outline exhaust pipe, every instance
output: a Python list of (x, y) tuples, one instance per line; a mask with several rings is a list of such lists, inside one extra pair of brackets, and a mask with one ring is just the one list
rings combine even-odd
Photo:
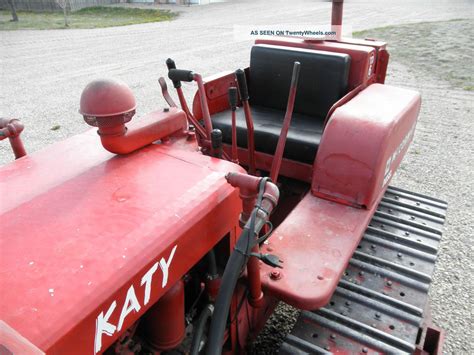
[(110, 152), (121, 155), (130, 153), (154, 142), (185, 130), (187, 126), (186, 115), (182, 110), (174, 107), (149, 113), (139, 120), (131, 123), (127, 127), (125, 124), (131, 120), (135, 113), (136, 103), (133, 93), (125, 83), (113, 80), (96, 80), (89, 84), (82, 93), (79, 112), (83, 115), (85, 122), (94, 127), (98, 127), (98, 131), (103, 147)]
[(331, 29), (332, 31), (336, 31), (337, 33), (336, 38), (337, 42), (342, 40), (342, 30), (343, 14), (343, 10), (344, 0), (333, 0), (332, 2)]

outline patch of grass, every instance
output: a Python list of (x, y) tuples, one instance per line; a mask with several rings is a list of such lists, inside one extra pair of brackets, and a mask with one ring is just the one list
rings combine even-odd
[(472, 39), (474, 35), (474, 28), (472, 20), (466, 19), (457, 19), (448, 21), (434, 22), (426, 22), (395, 26), (382, 27), (353, 33), (355, 38), (373, 38), (382, 40), (387, 42), (391, 60), (399, 62), (410, 68), (416, 68), (416, 73), (421, 73), (421, 81), (424, 75), (431, 75), (448, 82), (453, 86), (471, 92), (474, 86), (474, 43)]
[(51, 29), (79, 28), (84, 29), (111, 27), (172, 20), (177, 14), (167, 10), (149, 9), (114, 7), (101, 6), (82, 9), (69, 14), (69, 27), (64, 27), (64, 16), (62, 12), (46, 13), (38, 13), (22, 11), (18, 12), (19, 22), (10, 22), (11, 16), (10, 11), (0, 11), (0, 30), (36, 29), (40, 30)]

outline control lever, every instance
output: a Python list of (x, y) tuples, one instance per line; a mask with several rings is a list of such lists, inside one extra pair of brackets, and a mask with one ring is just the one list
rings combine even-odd
[(238, 158), (237, 143), (236, 120), (236, 111), (238, 100), (238, 95), (237, 88), (235, 87), (230, 87), (228, 91), (229, 100), (230, 108), (231, 106), (232, 132), (232, 162), (238, 164), (239, 162)]
[[(166, 63), (168, 70), (168, 77), (173, 81), (173, 85), (176, 89), (181, 106), (186, 115), (188, 120), (195, 128), (198, 134), (201, 138), (205, 140), (210, 141), (210, 133), (212, 130), (212, 125), (210, 122), (210, 115), (207, 123), (206, 121), (206, 117), (204, 113), (205, 109), (203, 107), (203, 116), (205, 125), (204, 129), (191, 113), (186, 102), (181, 86), (181, 81), (185, 81), (189, 82), (195, 80), (195, 77), (198, 76), (202, 83), (202, 79), (200, 75), (187, 70), (180, 70), (176, 69), (176, 65), (174, 61), (170, 58), (166, 59)], [(200, 96), (201, 96), (201, 89), (198, 82), (198, 88)], [(209, 113), (207, 106), (207, 102), (206, 100), (205, 105), (207, 109), (207, 113)], [(165, 100), (169, 103), (165, 95)], [(202, 105), (202, 99), (201, 101), (201, 107)], [(202, 90), (204, 90), (203, 86)], [(163, 91), (163, 85), (162, 88)]]
[(162, 77), (161, 76), (158, 80), (159, 84), (161, 88), (163, 97), (170, 107), (177, 107), (176, 103), (174, 101), (170, 95), (168, 91), (167, 85), (165, 79)]
[[(177, 91), (181, 106), (186, 114), (189, 122), (190, 122), (194, 125), (196, 130), (202, 138), (204, 142), (197, 141), (198, 143), (208, 149), (211, 148), (211, 154), (215, 156), (216, 154), (230, 161), (230, 159), (225, 152), (219, 152), (219, 149), (215, 149), (212, 142), (212, 133), (213, 129), (206, 97), (206, 94), (203, 80), (201, 75), (189, 70), (176, 69), (176, 64), (172, 59), (168, 58), (166, 62), (168, 69), (168, 76), (171, 81), (172, 79), (173, 84)], [(195, 81), (198, 86), (198, 92), (200, 100), (203, 122), (204, 120), (204, 129), (200, 124), (196, 118), (191, 113), (188, 108), (181, 86), (181, 81), (190, 82)]]
[[(175, 77), (173, 80), (168, 72), (168, 77), (172, 80), (174, 88), (176, 89), (181, 107), (186, 114), (188, 121), (189, 122), (195, 126), (194, 122), (194, 118), (189, 109), (181, 87), (181, 81)], [(174, 61), (170, 58), (169, 57), (166, 61), (166, 65), (168, 69), (169, 73), (172, 70), (176, 70), (176, 65)], [(201, 133), (203, 132), (199, 132), (197, 133)], [(202, 138), (206, 138), (205, 136)], [(166, 96), (165, 99), (166, 101)]]
[(286, 112), (281, 131), (277, 145), (271, 169), (270, 176), (271, 180), (275, 183), (277, 182), (283, 156), (286, 140), (292, 117), (296, 95), (298, 80), (299, 80), (300, 66), (300, 62), (294, 62), (291, 82), (290, 86), (289, 95)]
[[(168, 69), (168, 70), (175, 69), (176, 69), (176, 65), (174, 61), (170, 58), (169, 57), (166, 61), (166, 65)], [(175, 89), (181, 88), (181, 82), (178, 80), (174, 81), (173, 80), (173, 85)]]
[(241, 99), (244, 110), (246, 122), (247, 130), (247, 143), (248, 151), (249, 169), (249, 173), (254, 176), (256, 172), (255, 153), (254, 134), (254, 129), (252, 115), (250, 110), (248, 89), (246, 81), (245, 72), (239, 68), (235, 73), (237, 80)]
[(205, 92), (204, 84), (201, 75), (188, 70), (183, 70), (177, 69), (174, 61), (170, 58), (165, 62), (169, 70), (168, 73), (168, 77), (172, 80), (175, 87), (178, 93), (179, 98), (181, 105), (183, 109), (186, 113), (188, 117), (192, 117), (193, 121), (197, 121), (192, 115), (189, 110), (181, 87), (181, 81), (191, 82), (195, 80), (198, 86), (198, 91), (200, 99), (201, 107), (204, 123), (206, 135), (207, 140), (210, 140), (212, 128), (212, 124), (211, 120)]

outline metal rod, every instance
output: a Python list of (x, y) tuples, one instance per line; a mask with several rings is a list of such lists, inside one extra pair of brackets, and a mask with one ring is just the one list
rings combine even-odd
[(189, 117), (193, 116), (190, 111), (189, 109), (181, 87), (180, 87), (176, 89), (181, 106), (183, 110), (186, 114)]
[(333, 0), (332, 5), (331, 27), (331, 31), (336, 31), (336, 40), (339, 41), (342, 39), (342, 31), (343, 9), (343, 4), (344, 0)]
[(0, 118), (0, 141), (8, 137), (12, 149), (15, 156), (15, 159), (19, 159), (27, 154), (20, 136), (24, 128), (24, 125), (18, 119), (14, 119)]
[(236, 163), (237, 165), (239, 162), (238, 158), (237, 141), (236, 122), (236, 114), (235, 110), (232, 110), (232, 162)]
[(208, 138), (209, 137), (210, 139), (212, 128), (212, 122), (210, 116), (209, 109), (206, 98), (206, 94), (204, 85), (201, 74), (194, 73), (194, 80), (197, 82), (198, 86), (198, 91), (200, 99), (202, 113), (206, 132)]
[(242, 102), (244, 110), (247, 128), (247, 141), (248, 145), (249, 165), (249, 173), (254, 176), (256, 172), (255, 149), (254, 136), (254, 131), (253, 120), (248, 100)]
[(11, 147), (15, 156), (15, 159), (18, 159), (22, 157), (27, 155), (27, 154), (20, 136), (15, 136), (17, 137), (10, 137), (9, 139), (11, 146)]
[[(181, 88), (176, 88), (181, 106), (186, 115), (188, 122), (194, 126), (197, 133), (199, 137), (205, 140), (208, 139), (205, 131), (202, 127), (194, 117), (189, 111), (186, 101), (182, 92)], [(170, 107), (178, 107), (174, 101), (170, 95), (167, 86), (165, 79), (161, 76), (158, 80), (161, 88), (163, 97)]]
[(232, 131), (232, 162), (238, 164), (238, 157), (237, 142), (236, 119), (236, 112), (238, 100), (238, 95), (237, 88), (235, 87), (230, 87), (228, 91), (229, 101), (229, 102), (231, 109)]
[(170, 107), (177, 107), (176, 103), (174, 101), (170, 95), (168, 91), (167, 85), (165, 79), (162, 77), (161, 76), (158, 80), (159, 84), (161, 88), (163, 97)]
[(282, 160), (286, 141), (288, 132), (291, 122), (294, 106), (296, 96), (297, 86), (299, 78), (300, 68), (300, 62), (294, 62), (291, 84), (290, 85), (289, 95), (286, 112), (280, 135), (274, 157), (271, 169), (270, 177), (275, 184), (277, 181)]
[(247, 145), (249, 160), (249, 174), (255, 175), (256, 171), (255, 152), (254, 133), (254, 129), (252, 116), (249, 103), (249, 97), (245, 74), (243, 70), (239, 69), (235, 72), (239, 88), (242, 103), (244, 110), (245, 117), (247, 129)]
[(342, 26), (343, 12), (343, 4), (344, 0), (333, 0), (332, 3), (332, 8), (331, 25), (334, 26)]

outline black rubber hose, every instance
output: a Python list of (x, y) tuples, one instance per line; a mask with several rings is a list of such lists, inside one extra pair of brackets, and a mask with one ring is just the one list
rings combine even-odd
[(213, 249), (206, 254), (206, 255), (208, 266), (208, 272), (211, 277), (214, 277), (218, 275), (217, 265), (215, 253)]
[(200, 346), (204, 332), (207, 322), (213, 315), (214, 307), (210, 304), (203, 309), (200, 315), (196, 324), (192, 340), (190, 355), (198, 355)]
[[(214, 314), (212, 318), (209, 335), (207, 350), (207, 355), (220, 355), (222, 350), (224, 334), (229, 313), (230, 304), (231, 302), (233, 293), (242, 269), (246, 263), (247, 259), (243, 253), (234, 251), (231, 255), (226, 266), (222, 279), (222, 283), (220, 287), (215, 306)], [(249, 239), (251, 233), (245, 228), (241, 236), (237, 242), (235, 248), (237, 250), (248, 250), (251, 243)]]
[[(225, 268), (221, 284), (215, 305), (214, 315), (212, 317), (206, 355), (221, 355), (222, 351), (224, 335), (229, 314), (229, 309), (236, 285), (244, 266), (246, 265), (250, 251), (257, 242), (256, 237), (265, 223), (274, 206), (267, 211), (265, 218), (257, 217), (258, 211), (261, 211), (262, 203), (266, 184), (268, 180), (267, 178), (262, 178), (259, 184), (259, 193), (257, 198), (256, 205), (235, 245), (234, 250), (231, 254)], [(272, 202), (276, 205), (276, 201)]]

